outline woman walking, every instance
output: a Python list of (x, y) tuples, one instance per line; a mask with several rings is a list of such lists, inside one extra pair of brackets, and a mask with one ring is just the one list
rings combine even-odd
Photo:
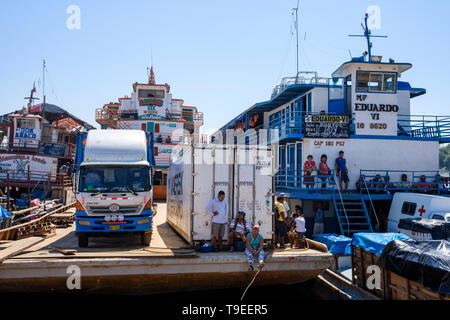
[(246, 242), (247, 246), (246, 247), (245, 252), (248, 258), (249, 270), (254, 271), (254, 266), (253, 268), (255, 257), (257, 257), (259, 264), (259, 269), (262, 269), (264, 260), (264, 253), (263, 249), (264, 243), (263, 236), (259, 232), (259, 225), (254, 225), (252, 231), (252, 232), (248, 234), (246, 238)]

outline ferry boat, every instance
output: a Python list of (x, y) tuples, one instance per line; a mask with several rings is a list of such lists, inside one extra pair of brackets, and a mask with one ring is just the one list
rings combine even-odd
[(118, 102), (111, 102), (96, 110), (96, 121), (100, 124), (102, 129), (127, 129), (142, 130), (153, 133), (155, 138), (154, 145), (154, 151), (156, 164), (155, 169), (153, 195), (154, 199), (165, 200), (167, 192), (167, 170), (169, 166), (170, 156), (174, 147), (181, 143), (190, 143), (194, 140), (201, 143), (207, 141), (199, 132), (203, 122), (203, 113), (198, 111), (196, 107), (184, 105), (184, 100), (172, 98), (169, 84), (157, 84), (152, 66), (149, 72), (147, 83), (134, 83), (130, 98), (126, 96), (118, 99)]
[(3, 205), (8, 211), (18, 207), (28, 207), (33, 199), (38, 198), (42, 201), (51, 198), (57, 198), (65, 202), (69, 201), (73, 198), (72, 183), (70, 176), (70, 170), (73, 164), (77, 132), (83, 132), (94, 128), (93, 126), (73, 115), (64, 109), (56, 105), (47, 103), (32, 105), (35, 90), (33, 87), (29, 100), (28, 106), (10, 113), (0, 116), (0, 175), (1, 187), (3, 194), (2, 199)]
[[(372, 55), (371, 31), (367, 27), (367, 16), (364, 36), (368, 43), (368, 49), (363, 56), (346, 61), (327, 77), (321, 77), (315, 72), (298, 72), (294, 77), (286, 77), (274, 89), (269, 100), (255, 104), (227, 123), (210, 138), (215, 144), (270, 144), (276, 149), (278, 169), (275, 178), (276, 195), (286, 195), (291, 209), (300, 204), (305, 212), (307, 236), (312, 237), (315, 209), (321, 204), (324, 211), (324, 233), (339, 233), (349, 237), (358, 232), (386, 231), (385, 224), (393, 194), (397, 192), (418, 192), (449, 196), (448, 173), (439, 172), (439, 149), (441, 144), (450, 142), (450, 116), (416, 115), (411, 113), (412, 100), (426, 94), (426, 90), (404, 80), (412, 64)], [(344, 152), (349, 180), (348, 191), (339, 185), (335, 164), (340, 152)], [(318, 170), (322, 155), (327, 155), (328, 172)], [(317, 169), (305, 170), (304, 164), (311, 154)], [(425, 209), (418, 203), (411, 206), (413, 213)]]

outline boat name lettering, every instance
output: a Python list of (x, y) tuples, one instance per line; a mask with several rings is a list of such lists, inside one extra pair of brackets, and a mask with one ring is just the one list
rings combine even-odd
[(393, 112), (395, 113), (399, 111), (399, 109), (398, 105), (382, 104), (373, 104), (355, 103), (355, 111), (360, 111), (381, 112)]

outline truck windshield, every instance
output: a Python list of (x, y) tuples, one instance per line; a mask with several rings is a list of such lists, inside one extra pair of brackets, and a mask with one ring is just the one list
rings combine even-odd
[(149, 172), (149, 167), (128, 167), (111, 166), (107, 167), (80, 167), (79, 192), (91, 192), (95, 193), (106, 192), (132, 192), (130, 193), (149, 191), (151, 187)]

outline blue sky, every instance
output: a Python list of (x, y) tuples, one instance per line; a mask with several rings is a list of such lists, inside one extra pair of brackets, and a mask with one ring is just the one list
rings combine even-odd
[[(146, 68), (150, 65), (152, 57), (158, 83), (169, 83), (174, 97), (184, 99), (186, 105), (196, 105), (205, 115), (205, 129), (216, 129), (255, 103), (268, 100), (273, 88), (283, 77), (295, 75), (295, 38), (291, 34), (292, 10), (297, 0), (252, 0), (238, 1), (192, 0), (188, 1), (174, 0), (134, 0), (124, 1), (76, 0), (66, 1), (42, 0), (38, 1), (2, 0), (0, 4), (0, 113), (5, 113), (23, 105), (34, 81), (40, 84), (42, 59), (46, 58), (47, 66), (46, 87), (47, 101), (61, 106), (90, 123), (95, 124), (94, 110), (132, 91), (132, 83), (146, 81)], [(450, 61), (447, 56), (450, 50), (448, 15), (450, 11), (450, 0), (415, 1), (358, 0), (324, 1), (300, 1), (300, 69), (318, 71), (321, 76), (328, 76), (343, 62), (349, 60), (349, 49), (353, 56), (359, 56), (366, 48), (364, 39), (349, 38), (348, 34), (362, 33), (360, 25), (368, 5), (378, 5), (381, 10), (381, 30), (375, 30), (373, 34), (387, 34), (388, 39), (374, 39), (374, 54), (413, 64), (413, 68), (402, 76), (402, 80), (411, 82), (414, 87), (427, 88), (428, 94), (412, 100), (412, 113), (449, 115), (450, 100), (448, 96)], [(65, 26), (69, 15), (65, 11), (69, 5), (78, 5), (81, 10), (81, 29), (71, 31)], [(38, 98), (43, 90), (38, 86)]]

